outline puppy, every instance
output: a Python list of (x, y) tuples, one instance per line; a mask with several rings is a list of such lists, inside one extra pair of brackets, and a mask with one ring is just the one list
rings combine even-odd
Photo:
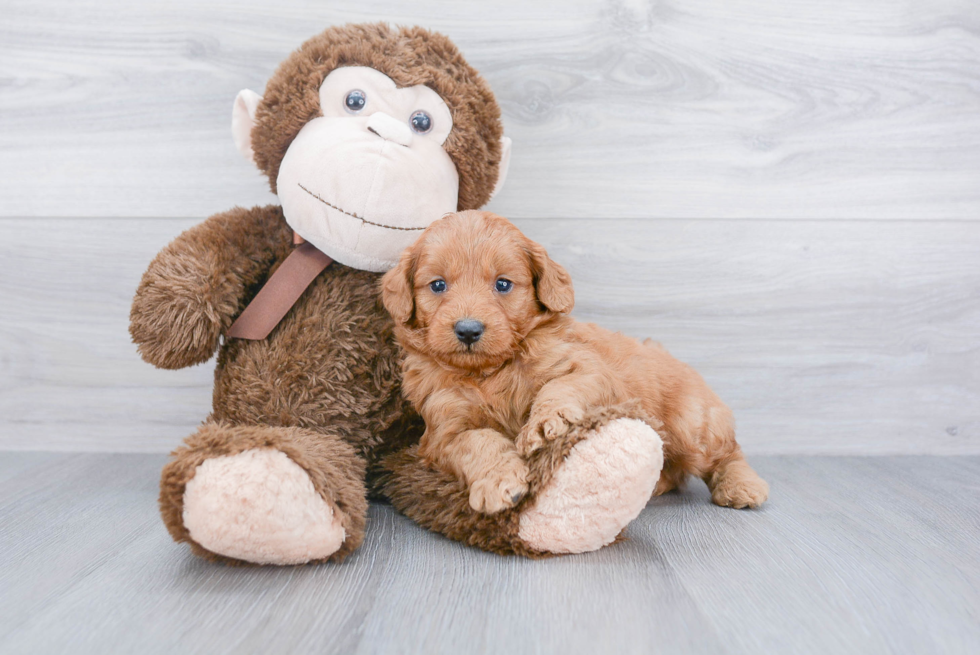
[(507, 220), (488, 212), (470, 211), (449, 215), (429, 226), (382, 280), (383, 303), (395, 321), (395, 333), (405, 352), (403, 389), (428, 426), (420, 442), (420, 454), (433, 464), (456, 475), (468, 485), (473, 509), (492, 514), (514, 505), (528, 491), (525, 458), (548, 441), (563, 435), (592, 408), (639, 398), (645, 412), (664, 423), (665, 467), (655, 493), (663, 493), (683, 483), (689, 473), (704, 479), (716, 504), (738, 508), (756, 507), (766, 500), (769, 487), (746, 462), (735, 439), (732, 413), (694, 370), (670, 356), (658, 343), (643, 342), (568, 317), (575, 299), (568, 273)]

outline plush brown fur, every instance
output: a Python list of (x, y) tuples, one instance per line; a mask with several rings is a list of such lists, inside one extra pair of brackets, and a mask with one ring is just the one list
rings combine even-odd
[(287, 148), (304, 125), (320, 114), (319, 87), (328, 73), (341, 66), (368, 66), (386, 74), (401, 88), (422, 84), (436, 91), (449, 106), (453, 119), (453, 129), (443, 146), (455, 164), (459, 175), (458, 209), (475, 209), (487, 203), (497, 180), (501, 155), (500, 140), (503, 134), (499, 107), (488, 84), (464, 59), (454, 44), (446, 36), (417, 27), (393, 28), (383, 23), (333, 27), (310, 39), (282, 63), (267, 84), (263, 99), (258, 106), (252, 140), (255, 162), (267, 174), (274, 194), (280, 164)]
[(429, 465), (419, 453), (419, 446), (413, 446), (388, 457), (385, 462), (387, 472), (380, 480), (381, 489), (394, 507), (421, 525), (455, 540), (502, 555), (521, 555), (533, 558), (548, 557), (552, 554), (531, 547), (518, 536), (520, 516), (526, 508), (533, 506), (536, 495), (547, 486), (574, 446), (593, 431), (618, 418), (640, 418), (659, 431), (661, 425), (654, 419), (644, 416), (637, 402), (628, 402), (621, 405), (594, 409), (581, 417), (564, 435), (550, 441), (527, 459), (529, 493), (514, 506), (494, 514), (477, 511), (470, 505), (468, 485), (457, 476)]
[[(568, 317), (574, 301), (569, 275), (507, 220), (488, 212), (470, 211), (448, 216), (432, 224), (384, 278), (384, 302), (397, 322), (396, 333), (407, 354), (404, 366), (404, 389), (428, 426), (419, 446), (419, 454), (469, 484), (471, 506), (490, 514), (515, 504), (526, 488), (528, 470), (523, 459), (549, 442), (562, 437), (596, 407), (612, 406), (638, 398), (645, 413), (663, 422), (665, 457), (671, 468), (663, 492), (682, 474), (698, 474), (710, 486), (714, 503), (740, 508), (759, 506), (768, 495), (768, 486), (747, 464), (735, 439), (732, 414), (693, 369), (671, 357), (658, 343), (644, 343)], [(480, 340), (468, 345), (456, 337), (454, 326), (463, 319), (477, 319), (485, 328)], [(494, 288), (499, 279), (514, 284), (506, 293)], [(444, 281), (446, 290), (432, 291), (431, 282)]]
[[(237, 453), (257, 446), (282, 450), (309, 474), (317, 491), (338, 514), (349, 536), (335, 558), (342, 558), (361, 542), (366, 518), (365, 469), (376, 470), (382, 457), (415, 441), (422, 430), (419, 418), (400, 394), (399, 352), (393, 338), (392, 323), (377, 298), (379, 274), (356, 270), (335, 263), (317, 278), (270, 336), (264, 341), (228, 340), (220, 350), (216, 371), (212, 413), (207, 424), (178, 450), (162, 474), (160, 504), (165, 523), (176, 541), (190, 541), (181, 518), (183, 489), (203, 459)], [(292, 249), (292, 237), (278, 206), (236, 210), (214, 216), (179, 236), (158, 255), (142, 280), (131, 313), (131, 332), (145, 360), (164, 368), (177, 368), (207, 360), (217, 348), (220, 335)], [(191, 543), (198, 555), (208, 553), (201, 545)]]
[(179, 369), (209, 360), (218, 348), (219, 339), (271, 272), (273, 266), (285, 259), (291, 248), (291, 232), (277, 205), (247, 210), (240, 208), (212, 216), (205, 222), (186, 231), (162, 250), (150, 264), (137, 289), (130, 314), (130, 334), (144, 360), (160, 368)]
[(189, 543), (195, 553), (209, 559), (235, 563), (239, 561), (212, 553), (192, 540), (183, 523), (184, 491), (199, 465), (209, 458), (232, 455), (248, 450), (266, 448), (281, 451), (307, 472), (316, 490), (339, 519), (349, 537), (328, 560), (341, 561), (363, 542), (367, 509), (366, 491), (364, 486), (365, 462), (341, 436), (322, 430), (315, 431), (299, 428), (273, 428), (265, 426), (238, 426), (221, 422), (207, 422), (172, 454), (176, 458), (165, 467), (161, 479), (160, 506), (165, 525), (175, 541)]
[[(278, 206), (233, 210), (213, 216), (179, 236), (153, 259), (137, 290), (130, 317), (130, 333), (144, 360), (162, 368), (175, 369), (204, 362), (218, 351), (212, 413), (205, 425), (178, 449), (162, 474), (160, 504), (166, 526), (176, 540), (189, 542), (196, 553), (223, 560), (190, 539), (182, 518), (184, 487), (204, 460), (258, 448), (278, 449), (307, 472), (319, 494), (340, 519), (348, 538), (332, 559), (340, 559), (362, 542), (366, 517), (366, 493), (377, 493), (383, 458), (415, 442), (423, 430), (421, 420), (401, 394), (400, 356), (389, 317), (379, 302), (379, 275), (333, 264), (314, 281), (268, 338), (262, 341), (224, 340), (222, 336), (292, 249), (292, 235)], [(256, 162), (269, 177), (273, 191), (281, 159), (298, 131), (319, 112), (318, 87), (336, 66), (357, 65), (375, 67), (402, 85), (426, 84), (441, 94), (453, 114), (454, 126), (444, 146), (456, 165), (460, 176), (459, 208), (475, 208), (486, 202), (497, 180), (502, 129), (499, 109), (487, 83), (464, 60), (448, 38), (419, 28), (393, 29), (381, 24), (334, 27), (311, 39), (285, 61), (269, 82), (251, 135)]]

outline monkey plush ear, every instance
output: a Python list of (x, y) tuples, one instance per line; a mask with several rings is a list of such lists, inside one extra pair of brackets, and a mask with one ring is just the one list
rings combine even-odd
[(574, 305), (574, 292), (570, 276), (564, 268), (549, 257), (543, 246), (528, 239), (524, 248), (530, 257), (535, 289), (538, 300), (544, 307), (553, 312), (560, 313), (570, 313)]
[(501, 139), (501, 158), (498, 170), (498, 177), (493, 190), (490, 196), (490, 200), (500, 191), (506, 179), (509, 167), (512, 141), (509, 137), (503, 136)]
[(252, 146), (251, 133), (258, 104), (262, 100), (262, 96), (248, 89), (244, 89), (238, 93), (234, 103), (232, 115), (232, 132), (236, 147), (247, 160), (254, 161), (254, 156)]

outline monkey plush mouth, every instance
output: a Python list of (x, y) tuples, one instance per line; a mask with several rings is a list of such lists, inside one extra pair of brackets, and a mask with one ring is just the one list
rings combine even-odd
[(326, 206), (358, 220), (365, 224), (393, 230), (408, 231), (423, 231), (426, 227), (404, 227), (388, 225), (381, 223), (371, 221), (356, 214), (347, 211), (342, 208), (327, 201), (317, 194), (308, 189), (300, 183), (296, 185), (305, 192)]

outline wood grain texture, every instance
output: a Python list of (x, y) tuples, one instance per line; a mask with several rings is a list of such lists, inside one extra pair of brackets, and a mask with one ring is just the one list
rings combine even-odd
[(0, 456), (0, 485), (4, 484), (10, 479), (18, 477), (26, 472), (67, 456), (66, 454), (47, 452), (23, 452), (15, 454), (6, 453)]
[(817, 653), (973, 653), (980, 637), (976, 613), (980, 600), (980, 547), (975, 537), (980, 514), (980, 458), (895, 457), (885, 458), (761, 457), (752, 461), (773, 486), (772, 498), (761, 511), (734, 511), (713, 506), (699, 481), (687, 491), (655, 499), (630, 527), (626, 542), (586, 555), (534, 561), (488, 555), (423, 531), (387, 506), (372, 505), (365, 545), (343, 564), (292, 568), (236, 568), (205, 563), (171, 541), (156, 515), (156, 477), (165, 459), (159, 455), (64, 455), (0, 485), (0, 651), (9, 654), (53, 652), (92, 653), (429, 653)]
[(515, 0), (462, 3), (451, 0), (340, 0), (328, 3), (299, 0), (219, 2), (130, 3), (123, 0), (7, 0), (0, 37), (0, 216), (203, 216), (233, 205), (269, 202), (265, 181), (235, 152), (229, 131), (230, 105), (241, 87), (260, 91), (277, 64), (301, 42), (327, 25), (366, 20), (423, 25), (448, 33), (489, 80), (502, 103), (506, 128), (516, 143), (509, 182), (493, 207), (515, 217), (873, 218), (978, 219), (980, 211), (980, 5), (972, 0), (937, 0), (933, 2), (765, 0), (570, 0), (531, 3)]
[(210, 413), (213, 363), (173, 372), (160, 371), (141, 361), (128, 334), (129, 307), (142, 273), (160, 247), (198, 221), (180, 220), (84, 220), (0, 220), (0, 298), (5, 311), (0, 312), (0, 438), (1, 448), (79, 450), (97, 449), (167, 452)]
[[(694, 365), (735, 411), (741, 443), (749, 453), (980, 453), (980, 223), (963, 221), (900, 221), (887, 226), (871, 221), (733, 221), (546, 220), (520, 220), (520, 226), (572, 272), (577, 294), (576, 316), (637, 336), (658, 339), (677, 357)], [(159, 371), (140, 361), (127, 334), (129, 305), (140, 276), (155, 252), (194, 221), (162, 219), (9, 219), (0, 221), (0, 396), (0, 449), (106, 450), (163, 452), (174, 448), (209, 412), (212, 369), (209, 365), (181, 371)]]

